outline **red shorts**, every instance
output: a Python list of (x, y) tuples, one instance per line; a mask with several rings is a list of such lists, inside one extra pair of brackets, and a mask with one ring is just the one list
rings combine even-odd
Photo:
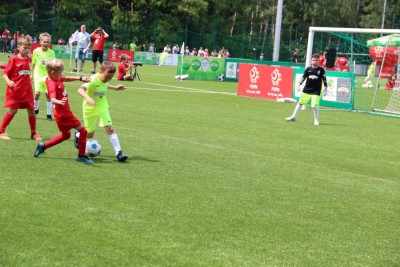
[(61, 132), (67, 132), (82, 125), (82, 124), (79, 119), (78, 119), (71, 113), (69, 114), (65, 114), (62, 116), (57, 116), (57, 114), (54, 114), (55, 118), (55, 120), (60, 131)]
[(11, 99), (8, 99), (5, 101), (4, 108), (17, 109), (23, 109), (34, 110), (34, 103), (33, 101), (25, 102), (16, 102)]

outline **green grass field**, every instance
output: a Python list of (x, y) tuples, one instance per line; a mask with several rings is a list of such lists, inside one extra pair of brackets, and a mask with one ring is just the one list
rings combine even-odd
[[(20, 110), (7, 130), (12, 141), (0, 140), (0, 266), (400, 266), (400, 230), (399, 119), (342, 111), (320, 110), (320, 126), (314, 126), (312, 111), (302, 111), (294, 124), (283, 120), (293, 112), (294, 104), (241, 97), (236, 96), (237, 84), (225, 82), (175, 81), (176, 68), (145, 66), (139, 68), (141, 82), (125, 82), (128, 88), (124, 91), (110, 91), (108, 95), (113, 122), (124, 152), (130, 157), (126, 163), (119, 163), (103, 130), (98, 127), (95, 138), (103, 145), (102, 155), (94, 158), (95, 164), (90, 166), (75, 162), (76, 152), (72, 139), (50, 149), (38, 158), (32, 157), (37, 143), (29, 139), (29, 130), (26, 111)], [(56, 124), (45, 120), (45, 100), (43, 96), (37, 122), (38, 133), (47, 141), (58, 133)], [(73, 112), (81, 119), (81, 98), (76, 92), (79, 82), (66, 83)], [(5, 82), (0, 78), (0, 103), (4, 102)], [(90, 70), (91, 62), (86, 62), (86, 73)], [(1, 118), (7, 110), (3, 108), (0, 112)]]

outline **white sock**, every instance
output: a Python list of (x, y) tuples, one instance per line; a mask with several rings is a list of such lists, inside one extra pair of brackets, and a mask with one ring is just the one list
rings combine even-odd
[(52, 113), (52, 103), (50, 102), (46, 102), (47, 114), (47, 115), (51, 115)]
[(319, 109), (320, 108), (316, 107), (314, 109), (313, 107), (314, 119), (315, 121), (319, 121)]
[(39, 105), (40, 101), (39, 100), (35, 100), (34, 103), (34, 110), (38, 110), (39, 109)]
[(118, 137), (116, 133), (112, 133), (114, 134), (109, 135), (109, 139), (115, 151), (116, 156), (120, 150), (121, 152), (121, 148)]
[(300, 111), (302, 107), (302, 105), (298, 103), (297, 104), (294, 111), (292, 115), (293, 118), (297, 118), (299, 110)]

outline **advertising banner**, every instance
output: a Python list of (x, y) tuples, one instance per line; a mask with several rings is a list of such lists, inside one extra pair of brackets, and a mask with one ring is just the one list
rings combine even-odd
[(288, 67), (275, 67), (263, 65), (241, 63), (240, 66), (238, 89), (238, 95), (245, 96), (270, 99), (285, 98), (292, 98), (293, 69)]
[(134, 52), (129, 50), (117, 50), (109, 49), (108, 52), (108, 61), (113, 62), (120, 62), (120, 59), (121, 55), (125, 55), (127, 57), (127, 61), (130, 62), (134, 61)]
[(179, 56), (178, 62), (177, 75), (184, 74), (189, 75), (188, 79), (195, 80), (219, 80), (223, 79), (225, 71), (225, 58), (207, 58), (192, 56), (183, 56), (183, 67), (182, 64), (182, 56)]

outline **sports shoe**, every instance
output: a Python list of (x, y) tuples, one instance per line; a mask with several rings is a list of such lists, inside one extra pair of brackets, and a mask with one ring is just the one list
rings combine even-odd
[(80, 69), (79, 72), (82, 72), (84, 70)]
[(92, 164), (95, 163), (86, 156), (80, 156), (78, 155), (76, 159), (77, 162), (81, 162), (87, 164)]
[(319, 121), (317, 120), (315, 120), (314, 123), (315, 126), (318, 126), (319, 125)]
[(290, 116), (290, 117), (285, 118), (286, 121), (291, 122), (295, 122), (296, 119), (294, 117)]
[(47, 115), (47, 119), (48, 121), (52, 121), (53, 120), (52, 115), (48, 114)]
[(127, 160), (128, 156), (125, 155), (125, 153), (124, 155), (122, 151), (119, 151), (116, 157), (117, 157), (118, 161), (121, 162), (125, 162)]
[(44, 153), (45, 149), (45, 147), (44, 143), (40, 143), (42, 142), (38, 143), (37, 147), (34, 154), (34, 157), (38, 157), (40, 154)]
[(97, 73), (95, 71), (91, 71), (92, 75), (93, 74)]
[(7, 133), (3, 132), (4, 133), (0, 133), (0, 139), (6, 140), (10, 140), (11, 139), (8, 135)]
[(37, 141), (42, 141), (42, 138), (37, 134), (31, 134), (31, 139)]
[(71, 71), (73, 72), (77, 72), (77, 69), (75, 68)]
[(39, 109), (38, 109), (34, 111), (35, 113), (36, 116), (39, 112)]
[(77, 133), (79, 132), (75, 131), (74, 134), (74, 145), (78, 150), (79, 143), (78, 145), (78, 140)]

